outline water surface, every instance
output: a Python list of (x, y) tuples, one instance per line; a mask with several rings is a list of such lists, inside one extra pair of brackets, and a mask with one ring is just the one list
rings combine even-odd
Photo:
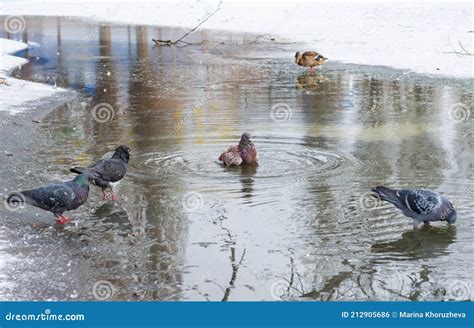
[[(68, 178), (68, 166), (87, 164), (126, 142), (133, 150), (127, 176), (118, 187), (119, 201), (102, 203), (100, 190), (93, 189), (88, 204), (71, 214), (76, 222), (63, 228), (53, 225), (53, 216), (30, 207), (13, 213), (2, 210), (0, 279), (3, 299), (94, 299), (93, 285), (100, 280), (112, 283), (115, 300), (391, 300), (462, 300), (471, 298), (474, 224), (472, 210), (474, 203), (472, 116), (467, 116), (473, 105), (472, 81), (434, 78), (391, 69), (330, 63), (311, 75), (293, 64), (292, 53), (297, 45), (261, 36), (223, 32), (200, 31), (187, 41), (201, 44), (182, 47), (153, 47), (151, 38), (172, 39), (182, 34), (182, 30), (157, 27), (105, 25), (64, 18), (28, 17), (28, 28), (21, 37), (43, 45), (21, 53), (32, 62), (14, 73), (19, 77), (80, 91), (81, 98), (54, 112), (41, 122), (39, 138), (22, 155), (10, 158), (8, 167), (0, 174), (5, 193)], [(413, 232), (411, 222), (390, 205), (376, 203), (367, 193), (375, 185), (431, 188), (445, 193), (458, 209), (458, 221), (454, 227), (441, 223)], [(238, 141), (244, 130), (252, 134), (261, 158), (259, 167), (223, 168), (216, 162), (220, 152)]]

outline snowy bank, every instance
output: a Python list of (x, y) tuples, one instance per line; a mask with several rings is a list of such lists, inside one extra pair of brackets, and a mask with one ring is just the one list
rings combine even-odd
[(4, 77), (10, 73), (14, 69), (19, 66), (26, 64), (29, 61), (23, 58), (10, 55), (19, 51), (24, 50), (28, 48), (28, 44), (21, 42), (10, 40), (4, 39), (0, 39), (0, 76)]
[(0, 39), (0, 112), (6, 111), (15, 114), (24, 110), (31, 108), (31, 103), (45, 97), (50, 97), (66, 90), (58, 88), (54, 90), (53, 86), (21, 80), (7, 76), (17, 67), (28, 63), (27, 59), (11, 55), (19, 51), (27, 49), (29, 45), (25, 43), (12, 40)]
[[(459, 3), (426, 3), (418, 2), (396, 3), (337, 3), (289, 1), (285, 2), (224, 0), (219, 11), (208, 21), (204, 24), (202, 28), (264, 33), (283, 38), (287, 41), (304, 42), (307, 49), (318, 50), (330, 59), (347, 63), (388, 66), (428, 74), (467, 78), (473, 78), (473, 45), (472, 6), (471, 2)], [(216, 8), (218, 2), (198, 0), (194, 1), (100, 1), (65, 2), (50, 0), (7, 1), (3, 1), (3, 14), (8, 15), (50, 15), (83, 17), (92, 20), (150, 25), (174, 26), (190, 28), (196, 26), (205, 16)]]

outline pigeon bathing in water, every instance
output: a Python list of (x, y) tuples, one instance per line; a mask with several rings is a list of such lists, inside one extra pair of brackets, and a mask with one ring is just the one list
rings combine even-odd
[(258, 155), (255, 146), (252, 141), (250, 134), (246, 132), (242, 134), (241, 139), (238, 145), (231, 146), (223, 153), (219, 156), (219, 160), (223, 162), (224, 166), (238, 166), (242, 164), (257, 164), (258, 160)]
[(372, 190), (380, 199), (389, 202), (393, 204), (402, 211), (404, 215), (411, 217), (414, 221), (414, 228), (416, 228), (423, 222), (428, 225), (430, 221), (446, 221), (450, 224), (454, 224), (457, 218), (457, 214), (451, 202), (448, 201), (445, 197), (438, 193), (433, 191), (424, 189), (404, 190), (396, 190), (380, 186), (373, 189)]
[[(130, 157), (130, 148), (124, 144), (116, 148), (115, 152), (110, 159), (99, 160), (86, 168), (82, 167), (75, 167), (70, 169), (71, 172), (79, 174), (87, 171), (89, 173), (92, 184), (102, 188), (103, 199), (107, 199), (107, 194), (106, 192), (108, 188), (112, 189), (111, 183), (119, 181), (123, 179), (126, 173), (128, 164)], [(112, 201), (116, 200), (116, 195), (110, 190)]]
[(7, 200), (8, 204), (15, 206), (21, 205), (25, 203), (53, 213), (59, 224), (64, 224), (70, 221), (68, 217), (63, 215), (64, 212), (76, 209), (87, 201), (89, 192), (89, 177), (85, 174), (80, 174), (74, 179), (69, 181), (35, 189), (12, 193)]

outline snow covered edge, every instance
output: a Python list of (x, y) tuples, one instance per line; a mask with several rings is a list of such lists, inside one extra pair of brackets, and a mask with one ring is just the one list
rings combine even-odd
[[(433, 75), (463, 78), (473, 78), (474, 57), (464, 52), (460, 45), (470, 53), (474, 53), (473, 46), (472, 3), (468, 2), (454, 3), (422, 2), (380, 3), (376, 2), (360, 3), (336, 3), (317, 1), (289, 1), (283, 2), (223, 0), (220, 10), (201, 28), (208, 29), (238, 31), (270, 34), (307, 45), (306, 50), (317, 50), (332, 60), (355, 64), (383, 66), (411, 70), (415, 72)], [(39, 15), (80, 17), (91, 20), (118, 23), (180, 27), (190, 28), (198, 24), (203, 17), (216, 8), (218, 1), (203, 0), (175, 1), (101, 1), (63, 2), (55, 0), (28, 0), (24, 1), (7, 1), (3, 3), (3, 14), (8, 15)]]
[(64, 92), (67, 90), (60, 88), (53, 88), (52, 86), (18, 79), (9, 76), (13, 70), (18, 67), (28, 63), (27, 59), (13, 55), (32, 46), (26, 43), (13, 40), (5, 39), (0, 38), (0, 112), (7, 112), (10, 114), (15, 114), (32, 108), (34, 103), (41, 99), (51, 97)]

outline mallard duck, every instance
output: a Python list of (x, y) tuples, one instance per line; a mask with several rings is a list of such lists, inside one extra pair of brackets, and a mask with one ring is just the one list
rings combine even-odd
[(219, 160), (223, 162), (224, 166), (238, 166), (242, 164), (246, 164), (250, 165), (257, 164), (258, 160), (258, 155), (255, 146), (252, 141), (251, 135), (246, 132), (242, 134), (241, 139), (238, 145), (231, 146), (224, 152), (219, 156)]
[(295, 63), (301, 66), (308, 67), (312, 70), (316, 67), (321, 65), (325, 63), (329, 59), (314, 51), (307, 51), (302, 53), (300, 52), (296, 52), (295, 57)]

